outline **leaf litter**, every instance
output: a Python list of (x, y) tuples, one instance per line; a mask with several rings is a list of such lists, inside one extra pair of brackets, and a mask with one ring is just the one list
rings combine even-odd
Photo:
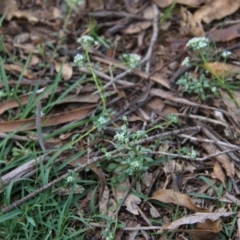
[[(115, 226), (115, 239), (172, 239), (187, 239), (188, 234), (194, 239), (239, 239), (239, 226), (234, 224), (237, 220), (239, 188), (239, 92), (239, 47), (237, 43), (239, 23), (236, 21), (240, 2), (232, 0), (215, 1), (161, 1), (155, 0), (153, 4), (143, 1), (84, 1), (82, 5), (72, 9), (67, 1), (11, 1), (0, 2), (0, 14), (4, 17), (0, 30), (1, 70), (0, 74), (1, 104), (0, 108), (1, 116), (0, 128), (1, 148), (1, 193), (8, 188), (13, 188), (8, 201), (1, 201), (1, 209), (5, 215), (16, 207), (27, 205), (29, 199), (50, 189), (61, 194), (58, 201), (65, 201), (72, 193), (78, 199), (70, 208), (83, 218), (88, 214), (89, 222), (71, 222), (76, 231), (87, 225), (92, 226), (84, 233), (86, 239), (103, 239), (105, 230), (113, 231), (112, 224), (118, 222)], [(113, 156), (110, 164), (102, 154), (108, 149), (112, 150), (115, 140), (113, 136), (123, 123), (120, 119), (127, 115), (131, 133), (143, 129), (149, 131), (149, 138), (138, 143), (144, 147), (154, 144), (151, 155), (154, 160), (141, 176), (130, 175), (116, 184), (113, 180), (121, 175), (119, 170), (123, 164), (117, 161), (118, 155)], [(192, 54), (185, 44), (192, 38), (207, 36), (216, 46), (216, 51), (203, 64), (186, 67), (180, 65), (186, 56), (198, 61), (201, 56)], [(192, 91), (185, 91), (177, 82), (186, 72), (196, 77), (198, 85), (201, 74), (199, 68), (207, 72), (207, 78), (202, 83), (209, 87), (218, 79), (219, 96), (215, 95), (207, 89), (203, 99), (200, 85)], [(74, 66), (74, 57), (82, 51), (77, 43), (77, 38), (87, 34), (92, 36), (101, 43), (89, 52), (88, 70)], [(110, 124), (102, 129), (93, 128), (94, 116), (100, 113), (105, 98), (107, 108), (113, 109)], [(142, 58), (142, 63), (135, 69), (129, 69), (121, 60), (121, 55), (126, 53), (138, 53)], [(63, 182), (71, 179), (75, 168), (79, 177), (75, 192), (65, 187)], [(39, 170), (38, 163), (50, 175), (39, 182), (38, 176)], [(48, 112), (46, 116), (40, 116), (36, 114), (39, 101), (43, 103), (43, 110)], [(26, 198), (22, 197), (19, 190), (20, 182), (31, 190), (24, 192)], [(231, 51), (231, 56), (223, 60), (216, 52)], [(44, 86), (50, 89), (46, 95), (37, 92)], [(98, 83), (102, 86), (106, 95), (99, 94)], [(42, 149), (41, 138), (49, 151), (44, 153)], [(36, 190), (26, 179), (36, 181)], [(25, 150), (32, 152), (25, 160)], [(227, 79), (224, 86), (220, 79)], [(40, 130), (36, 121), (40, 119)], [(116, 169), (110, 169), (111, 162)], [(97, 219), (96, 212), (100, 213)]]

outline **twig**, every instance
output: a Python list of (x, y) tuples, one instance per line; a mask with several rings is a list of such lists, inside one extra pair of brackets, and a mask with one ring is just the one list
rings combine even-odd
[[(105, 74), (102, 72), (95, 69), (94, 68), (94, 72), (96, 75), (97, 76), (107, 80), (110, 81), (112, 80), (112, 78), (106, 74)], [(119, 79), (117, 80), (116, 81), (116, 82), (122, 85), (127, 86), (134, 86), (137, 84), (124, 80)], [(80, 71), (88, 74), (90, 74), (92, 73), (88, 70), (84, 68), (80, 68)]]
[[(111, 79), (108, 83), (103, 86), (104, 90), (105, 89), (107, 88), (118, 80), (133, 72), (133, 70), (134, 69), (130, 68), (126, 70), (125, 71), (118, 75), (114, 78)], [(97, 92), (94, 92), (95, 95), (98, 91), (95, 91)]]
[(186, 138), (191, 140), (192, 141), (204, 142), (209, 143), (220, 145), (228, 147), (235, 148), (235, 149), (239, 147), (236, 145), (235, 145), (228, 143), (216, 140), (207, 139), (203, 139), (194, 137), (184, 134), (177, 135), (180, 137)]
[[(141, 152), (141, 154), (153, 154), (164, 155), (168, 156), (177, 157), (185, 159), (193, 160), (198, 161), (205, 161), (209, 159), (217, 156), (220, 155), (228, 153), (235, 151), (239, 151), (240, 149), (240, 147), (237, 148), (231, 149), (230, 149), (220, 152), (214, 153), (202, 158), (194, 158), (190, 156), (178, 154), (169, 153), (160, 151), (155, 151)], [(120, 157), (125, 155), (121, 154), (117, 155), (114, 155), (114, 157)]]
[(173, 115), (180, 116), (181, 116), (194, 119), (199, 120), (205, 122), (209, 122), (217, 125), (221, 125), (227, 128), (231, 128), (231, 126), (228, 126), (230, 125), (226, 123), (218, 120), (212, 119), (205, 117), (197, 115), (189, 114), (176, 113)]
[(151, 59), (153, 51), (154, 46), (157, 40), (158, 36), (159, 26), (158, 28), (159, 16), (159, 11), (158, 7), (154, 4), (153, 5), (154, 10), (153, 27), (153, 32), (149, 47), (146, 55), (144, 59), (142, 59), (147, 61), (146, 63), (145, 72), (148, 73), (150, 72)]
[[(121, 228), (122, 230), (127, 231), (143, 230), (159, 230), (162, 228), (158, 226), (150, 226), (148, 227), (127, 227)], [(94, 223), (90, 223), (91, 226), (96, 227), (102, 228), (106, 228), (107, 225)]]

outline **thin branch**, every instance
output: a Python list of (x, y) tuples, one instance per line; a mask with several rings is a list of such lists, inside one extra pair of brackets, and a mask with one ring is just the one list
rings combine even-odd
[(207, 139), (203, 139), (194, 137), (184, 134), (181, 134), (177, 136), (185, 138), (192, 140), (190, 141), (204, 142), (218, 145), (218, 144), (220, 145), (229, 147), (234, 148), (239, 148), (237, 147), (239, 146), (228, 143), (216, 140)]
[[(148, 227), (128, 227), (120, 228), (125, 231), (129, 231), (144, 230), (159, 230), (162, 228), (158, 226), (150, 226)], [(105, 228), (107, 227), (107, 225), (94, 223), (90, 223), (90, 225), (94, 227)]]
[(160, 12), (159, 11), (158, 7), (154, 4), (153, 5), (154, 10), (153, 27), (153, 32), (149, 47), (146, 55), (144, 59), (142, 59), (147, 61), (146, 63), (145, 72), (148, 73), (150, 72), (151, 60), (152, 55), (154, 46), (157, 40), (158, 36), (159, 29), (158, 25)]

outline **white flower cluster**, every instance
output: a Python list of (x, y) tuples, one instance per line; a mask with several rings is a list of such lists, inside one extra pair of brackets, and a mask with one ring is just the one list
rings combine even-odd
[(187, 67), (191, 66), (190, 62), (190, 58), (189, 57), (185, 57), (181, 64), (182, 66), (186, 66)]
[(221, 55), (221, 56), (225, 58), (231, 55), (232, 53), (229, 51), (223, 51)]
[(69, 183), (73, 183), (75, 180), (75, 178), (71, 176), (68, 176), (67, 179), (68, 184)]
[(142, 168), (142, 164), (138, 161), (132, 161), (130, 164), (132, 168), (135, 168), (133, 169), (138, 170)]
[(74, 64), (77, 66), (81, 67), (85, 67), (85, 64), (87, 60), (86, 57), (86, 55), (82, 54), (77, 54), (74, 58)]
[(130, 53), (130, 54), (125, 53), (121, 55), (121, 58), (125, 64), (129, 66), (131, 68), (135, 68), (139, 66), (141, 60), (141, 56), (137, 54)]
[(190, 39), (186, 45), (186, 47), (190, 47), (194, 50), (197, 50), (208, 47), (209, 45), (209, 39), (205, 37), (195, 37), (191, 39), (191, 41)]
[(124, 142), (125, 140), (125, 133), (123, 132), (119, 133), (116, 133), (114, 137), (114, 139), (118, 140), (120, 142)]
[(108, 119), (102, 116), (101, 115), (98, 119), (99, 124), (102, 124), (100, 125), (108, 123)]
[(98, 41), (97, 41), (92, 37), (88, 35), (85, 35), (77, 39), (77, 41), (84, 49), (88, 49), (90, 47), (94, 47), (98, 45), (99, 44)]

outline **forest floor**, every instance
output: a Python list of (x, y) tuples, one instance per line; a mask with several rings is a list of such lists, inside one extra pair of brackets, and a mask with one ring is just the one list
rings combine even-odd
[(239, 199), (240, 193), (240, 123), (239, 118), (240, 110), (240, 46), (238, 42), (240, 29), (240, 2), (235, 0), (169, 1), (164, 0), (142, 1), (90, 0), (86, 1), (54, 0), (2, 0), (0, 4), (0, 155), (0, 239), (57, 240), (74, 239), (139, 240), (202, 239), (240, 239)]

